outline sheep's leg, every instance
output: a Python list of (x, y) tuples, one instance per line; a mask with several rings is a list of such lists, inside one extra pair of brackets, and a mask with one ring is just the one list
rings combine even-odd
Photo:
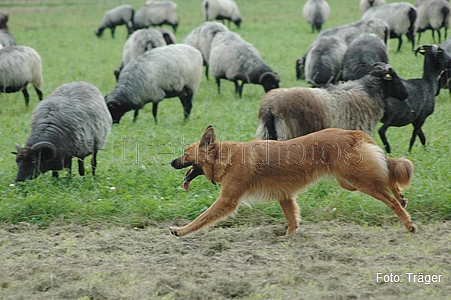
[(153, 103), (153, 107), (152, 111), (155, 123), (157, 124), (157, 116), (158, 106), (158, 102), (154, 102), (156, 103)]
[(389, 122), (385, 122), (381, 128), (379, 130), (379, 134), (384, 145), (385, 149), (387, 153), (391, 153), (391, 149), (385, 134), (386, 131), (390, 125), (389, 125), (390, 123)]
[(135, 109), (134, 115), (133, 122), (135, 122), (139, 113), (139, 109)]
[(184, 116), (185, 120), (189, 118), (190, 112), (192, 108), (192, 103), (193, 93), (190, 89), (186, 88), (184, 92), (184, 94), (179, 97), (182, 103), (184, 110)]
[(399, 41), (398, 45), (397, 52), (399, 52), (403, 42), (402, 39), (402, 35), (399, 35), (398, 40)]
[[(419, 135), (420, 130), (422, 133), (422, 129), (421, 128), (424, 123), (424, 121), (420, 121), (422, 122), (412, 124), (414, 125), (414, 129), (410, 142), (409, 146), (409, 150), (407, 151), (411, 152), (411, 150), (415, 141), (417, 135)], [(423, 138), (425, 143), (425, 138), (423, 133), (422, 134)]]
[(220, 94), (220, 78), (216, 78), (216, 82), (218, 87), (218, 94)]
[(113, 40), (114, 38), (115, 28), (113, 28), (115, 27), (111, 28), (111, 33)]
[(77, 158), (78, 162), (78, 171), (80, 176), (84, 176), (85, 175), (84, 166), (84, 159), (80, 158)]
[(52, 177), (54, 178), (58, 178), (58, 171), (52, 171)]
[(28, 108), (29, 102), (29, 94), (25, 86), (22, 90), (23, 96), (24, 94), (25, 102), (25, 103)]
[(36, 87), (34, 87), (40, 101), (42, 101), (43, 97), (43, 94), (41, 90), (40, 90)]
[(95, 174), (97, 163), (97, 154), (98, 150), (97, 149), (93, 149), (92, 157), (91, 159), (92, 171), (92, 175), (95, 176)]
[(420, 43), (421, 33), (422, 32), (418, 32), (418, 39), (417, 43), (419, 44)]
[[(441, 42), (441, 34), (440, 29), (437, 29), (438, 41), (439, 45)], [(434, 41), (435, 43), (435, 40)]]
[(209, 75), (208, 77), (209, 70), (209, 66), (207, 62), (205, 65), (205, 71), (206, 79), (209, 80)]
[(419, 137), (421, 142), (424, 147), (426, 143), (426, 139), (424, 134), (421, 128), (420, 129), (418, 133), (418, 137)]

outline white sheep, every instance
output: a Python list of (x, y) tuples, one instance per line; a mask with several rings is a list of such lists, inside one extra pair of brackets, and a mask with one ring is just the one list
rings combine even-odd
[(104, 16), (100, 25), (95, 33), (98, 37), (102, 36), (103, 32), (106, 28), (110, 28), (111, 32), (112, 38), (114, 38), (115, 26), (126, 25), (127, 29), (128, 37), (133, 31), (133, 27), (134, 10), (131, 5), (124, 4), (116, 7), (105, 12)]
[(368, 8), (373, 7), (380, 5), (382, 5), (386, 3), (385, 0), (360, 0), (359, 7), (362, 14), (368, 9)]
[(66, 168), (71, 169), (73, 157), (78, 158), (78, 170), (80, 175), (84, 176), (84, 158), (92, 153), (92, 172), (94, 176), (97, 164), (96, 158), (98, 150), (103, 149), (106, 145), (112, 124), (112, 118), (107, 108), (102, 94), (94, 85), (84, 82), (72, 82), (59, 87), (43, 101), (36, 106), (32, 116), (30, 137), (23, 148), (16, 143), (17, 154), (16, 159), (18, 166), (17, 182), (35, 178), (41, 173), (52, 170), (54, 178), (58, 176), (57, 171)]
[(323, 24), (328, 20), (330, 13), (330, 7), (328, 3), (324, 0), (308, 0), (305, 4), (303, 8), (303, 16), (305, 20), (312, 25), (312, 34), (315, 29), (320, 32)]
[(358, 80), (348, 82), (338, 85), (331, 85), (324, 89), (299, 87), (274, 89), (266, 94), (261, 101), (258, 117), (259, 125), (256, 134), (257, 139), (287, 140), (323, 129), (332, 127), (352, 130), (359, 129), (371, 135), (378, 121), (382, 118), (385, 111), (385, 104), (384, 100), (388, 97), (394, 97), (400, 100), (406, 99), (408, 94), (400, 79), (390, 65), (379, 62), (369, 74)]
[(154, 48), (163, 46), (167, 45), (165, 40), (161, 32), (155, 29), (140, 29), (132, 33), (124, 45), (123, 50), (122, 61), (120, 67), (116, 70), (114, 72), (117, 80), (120, 73), (126, 64), (137, 57), (145, 52)]
[(27, 84), (32, 84), (40, 100), (42, 100), (43, 96), (41, 89), (43, 81), (41, 57), (36, 50), (26, 46), (11, 46), (0, 49), (0, 92), (7, 93), (22, 91), (25, 99), (25, 103), (28, 107), (29, 101), (29, 95), (27, 89)]
[[(220, 91), (220, 79), (227, 79), (235, 83), (235, 91), (241, 99), (243, 87), (245, 83), (261, 84), (266, 92), (279, 86), (280, 78), (278, 73), (273, 72), (269, 66), (261, 57), (257, 49), (251, 44), (242, 39), (237, 33), (230, 31), (218, 32), (213, 39), (211, 46), (209, 63), (211, 74), (216, 80), (218, 87), (218, 94)], [(241, 80), (241, 85), (237, 82)]]
[[(308, 54), (305, 61), (305, 78), (308, 83), (316, 87), (321, 87), (330, 83), (334, 83), (340, 79), (343, 65), (343, 60), (348, 47), (342, 40), (334, 36), (322, 37), (315, 41)], [(299, 72), (298, 68), (296, 72)]]
[(239, 28), (242, 21), (242, 17), (240, 13), (237, 5), (234, 0), (204, 0), (202, 3), (202, 7), (205, 18), (206, 21), (219, 20), (228, 20), (228, 25), (230, 28), (230, 21), (234, 22), (237, 27)]
[(175, 33), (179, 23), (177, 13), (177, 9), (178, 7), (176, 3), (172, 1), (152, 1), (147, 4), (143, 6), (135, 13), (133, 21), (135, 30), (145, 28), (152, 26), (170, 25)]
[(134, 119), (135, 121), (139, 111), (146, 103), (153, 102), (153, 114), (155, 122), (157, 121), (157, 113), (158, 103), (165, 98), (179, 97), (184, 108), (184, 113), (185, 119), (188, 118), (192, 107), (192, 100), (198, 89), (200, 84), (202, 72), (202, 56), (200, 51), (188, 45), (180, 44), (167, 45), (169, 46), (158, 47), (139, 56), (134, 60), (130, 61), (124, 68), (119, 76), (117, 84), (113, 91), (106, 96), (106, 101), (113, 118), (113, 122), (118, 123), (124, 114), (130, 110), (135, 110)]
[(408, 2), (394, 2), (396, 3), (391, 3), (372, 7), (366, 10), (362, 16), (362, 19), (368, 19), (377, 18), (385, 20), (390, 27), (390, 38), (398, 38), (398, 45), (397, 52), (399, 52), (402, 44), (402, 36), (405, 34), (412, 45), (412, 51), (414, 48), (416, 30), (417, 8)]
[(211, 45), (213, 39), (217, 32), (222, 32), (229, 31), (227, 27), (221, 23), (213, 21), (207, 21), (192, 30), (183, 38), (182, 43), (192, 46), (197, 49), (202, 53), (204, 64), (206, 66), (205, 75), (208, 80), (209, 65), (209, 61)]
[(447, 36), (447, 31), (450, 26), (451, 18), (451, 7), (448, 1), (444, 0), (433, 0), (431, 1), (424, 1), (417, 5), (418, 16), (416, 24), (417, 28), (418, 38), (418, 44), (420, 41), (421, 33), (429, 29), (432, 30), (432, 36), (435, 41), (435, 33), (436, 31), (439, 39), (438, 43), (441, 43), (441, 36), (440, 29), (445, 27), (445, 40)]

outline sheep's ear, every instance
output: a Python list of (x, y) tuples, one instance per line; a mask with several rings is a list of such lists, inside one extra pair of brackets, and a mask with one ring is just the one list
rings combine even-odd
[(203, 146), (207, 147), (214, 143), (216, 139), (216, 135), (214, 131), (214, 129), (212, 125), (208, 125), (205, 130), (202, 136), (200, 141), (200, 145)]
[(429, 49), (433, 46), (429, 45), (422, 45), (418, 47), (415, 52), (415, 54), (416, 56), (418, 52), (419, 53), (423, 55), (426, 53), (427, 49)]

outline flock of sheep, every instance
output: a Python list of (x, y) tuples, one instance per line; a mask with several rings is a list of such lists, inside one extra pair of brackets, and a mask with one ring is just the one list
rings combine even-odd
[[(210, 75), (215, 78), (219, 94), (221, 79), (233, 81), (237, 96), (242, 97), (244, 83), (261, 84), (266, 93), (260, 104), (256, 139), (289, 139), (326, 128), (360, 129), (371, 135), (379, 121), (384, 123), (379, 132), (387, 153), (391, 150), (385, 134), (388, 127), (413, 124), (414, 128), (409, 147), (410, 152), (417, 135), (424, 146), (426, 139), (421, 127), (434, 109), (434, 98), (442, 88), (449, 85), (451, 58), (451, 40), (445, 41), (442, 46), (424, 45), (417, 48), (415, 52), (424, 55), (424, 70), (422, 79), (401, 79), (389, 64), (387, 47), (389, 38), (398, 38), (398, 52), (402, 44), (402, 35), (406, 35), (414, 50), (416, 33), (430, 29), (441, 38), (440, 29), (449, 27), (451, 9), (447, 0), (422, 0), (415, 6), (405, 2), (385, 4), (385, 0), (361, 0), (362, 19), (356, 22), (322, 30), (322, 26), (329, 18), (330, 8), (325, 0), (308, 0), (303, 9), (304, 18), (320, 33), (303, 57), (296, 59), (296, 77), (305, 80), (313, 87), (280, 88), (280, 76), (264, 61), (255, 47), (229, 28), (232, 21), (238, 28), (242, 20), (237, 4), (232, 0), (203, 0), (202, 7), (206, 21), (192, 30), (178, 44), (172, 31), (164, 28), (147, 29), (151, 26), (171, 25), (175, 34), (178, 25), (177, 4), (172, 1), (154, 1), (148, 0), (136, 13), (131, 5), (122, 5), (107, 11), (95, 34), (100, 37), (105, 29), (110, 28), (113, 39), (116, 26), (125, 25), (128, 33), (120, 66), (114, 72), (117, 82), (115, 87), (105, 98), (96, 87), (85, 82), (63, 84), (37, 105), (32, 117), (30, 137), (23, 148), (16, 143), (16, 160), (19, 168), (16, 181), (31, 179), (51, 169), (55, 177), (58, 170), (71, 167), (72, 156), (78, 158), (79, 174), (84, 175), (83, 159), (92, 153), (92, 171), (95, 175), (97, 151), (105, 146), (113, 122), (117, 124), (125, 113), (132, 110), (136, 121), (139, 110), (149, 103), (153, 103), (153, 118), (157, 122), (158, 103), (166, 98), (178, 97), (182, 103), (185, 118), (189, 118), (193, 99), (200, 85), (204, 65), (206, 78)], [(8, 93), (22, 91), (27, 105), (29, 100), (27, 85), (32, 83), (41, 101), (42, 66), (39, 54), (31, 47), (17, 46), (7, 27), (8, 15), (0, 12), (0, 84), (2, 91)], [(228, 26), (213, 20), (229, 20)]]

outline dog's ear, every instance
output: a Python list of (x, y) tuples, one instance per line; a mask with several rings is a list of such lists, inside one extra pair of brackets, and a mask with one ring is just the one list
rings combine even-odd
[(205, 130), (202, 136), (200, 141), (200, 145), (207, 146), (208, 146), (214, 143), (216, 139), (216, 135), (214, 131), (214, 129), (212, 125), (208, 125)]

